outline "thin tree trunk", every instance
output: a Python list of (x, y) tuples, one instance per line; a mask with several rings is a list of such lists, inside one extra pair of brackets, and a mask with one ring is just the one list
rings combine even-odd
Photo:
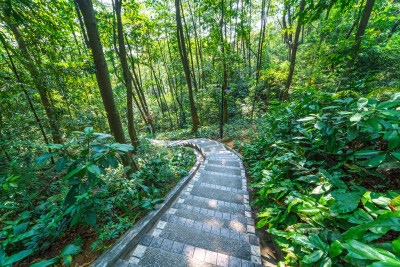
[(220, 29), (221, 49), (222, 53), (223, 69), (223, 84), (222, 88), (223, 92), (222, 94), (223, 108), (223, 118), (224, 124), (227, 120), (227, 103), (225, 95), (225, 91), (227, 90), (227, 69), (226, 62), (225, 49), (224, 34), (223, 29), (224, 25), (226, 28), (226, 24), (224, 22), (224, 13), (225, 9), (224, 4), (224, 0), (221, 0), (221, 14)]
[[(102, 45), (101, 43), (98, 29), (91, 0), (77, 0), (79, 6), (83, 16), (89, 39), (89, 44), (91, 48), (96, 71), (97, 82), (101, 93), (103, 104), (105, 108), (110, 129), (115, 139), (119, 143), (125, 143), (126, 141), (119, 113), (116, 106), (112, 89), (108, 67), (105, 58)], [(138, 169), (134, 161), (128, 152), (124, 158), (123, 156), (123, 162), (125, 166), (130, 166), (132, 171), (137, 171)]]
[[(190, 37), (188, 29), (186, 19), (184, 14), (183, 17), (183, 24), (185, 29), (187, 44), (188, 42), (188, 50), (190, 59), (191, 71), (192, 78), (194, 87), (196, 93), (198, 93), (198, 87), (195, 72), (193, 59), (193, 55), (192, 50)], [(183, 13), (183, 8), (181, 3), (181, 8)]]
[(18, 27), (14, 24), (9, 23), (9, 25), (14, 35), (18, 45), (19, 49), (20, 49), (25, 60), (24, 64), (26, 65), (27, 69), (31, 75), (32, 79), (33, 79), (37, 89), (50, 124), (51, 132), (54, 143), (62, 144), (62, 134), (58, 126), (57, 122), (56, 117), (53, 111), (54, 107), (51, 104), (47, 95), (47, 89), (45, 85), (45, 81), (44, 81), (42, 76), (39, 72), (38, 68), (35, 64), (33, 59), (26, 45), (22, 35)]
[(176, 15), (177, 31), (178, 47), (180, 52), (182, 63), (184, 70), (188, 88), (189, 96), (190, 108), (192, 117), (192, 121), (193, 125), (192, 132), (197, 132), (200, 122), (198, 117), (196, 108), (194, 100), (191, 79), (190, 74), (190, 70), (188, 60), (185, 44), (184, 36), (181, 19), (180, 10), (180, 0), (175, 0)]
[[(0, 36), (0, 40), (2, 43), (10, 62), (11, 66), (11, 68), (21, 88), (22, 89), (27, 100), (30, 108), (34, 116), (39, 128), (45, 143), (47, 146), (49, 143), (49, 141), (45, 133), (44, 128), (40, 119), (36, 112), (27, 90), (26, 89), (21, 80), (18, 72), (16, 68), (13, 60), (8, 50), (7, 45), (4, 40), (2, 36)], [(54, 159), (52, 156), (51, 159), (52, 164), (54, 164)], [(48, 148), (49, 153), (53, 153), (52, 152), (51, 148)]]
[(74, 4), (78, 19), (81, 29), (83, 37), (85, 43), (87, 48), (90, 49), (89, 41), (87, 36), (86, 32), (82, 18), (78, 5), (77, 0), (74, 0)]
[[(288, 75), (283, 94), (282, 100), (284, 101), (288, 99), (289, 90), (291, 85), (292, 80), (295, 67), (296, 56), (298, 45), (299, 37), (301, 29), (302, 23), (299, 16), (297, 23), (297, 24), (294, 41), (292, 46), (292, 50), (290, 60), (290, 66)], [(301, 0), (300, 7), (300, 12), (301, 14), (304, 10), (305, 6), (305, 0)]]
[(356, 19), (352, 25), (352, 26), (345, 38), (346, 39), (348, 39), (351, 35), (351, 34), (356, 26), (359, 24), (360, 19), (362, 10), (364, 9), (362, 9), (364, 2), (364, 0), (362, 0)]
[(123, 77), (124, 78), (127, 91), (127, 109), (128, 131), (132, 145), (135, 147), (139, 146), (139, 139), (138, 139), (134, 123), (133, 109), (133, 105), (132, 101), (133, 97), (132, 82), (126, 54), (126, 50), (124, 40), (124, 36), (122, 24), (121, 14), (122, 2), (124, 0), (115, 0), (115, 8), (117, 20), (118, 43), (119, 49), (119, 54), (121, 62)]
[[(135, 68), (135, 64), (132, 53), (131, 47), (126, 37), (125, 38), (126, 42), (128, 46), (128, 48), (130, 52), (130, 60), (132, 68), (132, 72), (130, 72), (131, 78), (133, 82), (135, 90), (138, 96), (141, 107), (145, 116), (143, 118), (146, 124), (150, 127), (150, 131), (154, 134), (155, 133), (155, 129), (152, 120), (145, 98), (143, 91), (141, 87), (141, 83), (139, 83), (139, 79), (136, 73)], [(135, 101), (137, 102), (136, 98)]]
[(388, 39), (390, 39), (396, 31), (397, 28), (400, 24), (400, 20), (397, 20), (397, 21), (391, 30), (391, 31), (388, 36)]

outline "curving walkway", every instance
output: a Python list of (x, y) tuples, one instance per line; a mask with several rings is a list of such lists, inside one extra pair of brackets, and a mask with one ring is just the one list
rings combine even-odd
[(199, 146), (205, 158), (204, 164), (200, 168), (198, 172), (191, 180), (175, 202), (154, 226), (141, 240), (125, 260), (119, 260), (117, 266), (229, 266), (261, 266), (259, 240), (255, 233), (254, 221), (249, 204), (249, 194), (247, 190), (245, 172), (241, 159), (218, 142), (207, 139), (191, 139), (191, 140), (168, 142), (169, 145), (186, 145), (190, 144)]

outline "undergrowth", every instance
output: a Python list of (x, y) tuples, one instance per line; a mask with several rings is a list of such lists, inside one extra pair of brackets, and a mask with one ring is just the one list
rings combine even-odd
[(251, 176), (251, 186), (255, 188), (254, 203), (260, 210), (258, 228), (268, 224), (268, 232), (272, 234), (285, 255), (285, 260), (279, 265), (303, 266), (400, 266), (400, 216), (399, 212), (400, 200), (400, 140), (399, 136), (400, 112), (400, 94), (393, 95), (389, 98), (380, 100), (373, 99), (344, 97), (338, 95), (309, 92), (294, 96), (294, 102), (271, 109), (268, 115), (259, 122), (261, 130), (256, 138), (240, 147)]

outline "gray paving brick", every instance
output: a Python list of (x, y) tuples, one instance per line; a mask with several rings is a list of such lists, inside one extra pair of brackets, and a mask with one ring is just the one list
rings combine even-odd
[(198, 247), (196, 247), (194, 251), (193, 258), (201, 261), (204, 261), (205, 258), (206, 250)]
[(195, 249), (196, 248), (190, 245), (185, 245), (184, 249), (183, 250), (184, 255), (190, 258), (192, 257)]
[(165, 250), (166, 251), (170, 251), (172, 247), (173, 243), (173, 241), (166, 239), (164, 239), (162, 245), (161, 244), (161, 249)]
[(229, 266), (232, 267), (241, 267), (241, 259), (238, 258), (233, 256), (229, 256)]
[(211, 264), (217, 264), (217, 253), (212, 251), (207, 250), (206, 253), (204, 261)]
[(217, 265), (220, 266), (229, 266), (229, 256), (224, 254), (218, 253), (217, 254)]
[(182, 243), (174, 241), (171, 250), (171, 252), (173, 252), (178, 254), (182, 254), (183, 250), (185, 245)]
[(153, 236), (146, 234), (141, 238), (141, 239), (139, 243), (142, 245), (147, 246), (149, 246), (150, 245), (152, 240), (153, 240)]
[(160, 248), (162, 244), (163, 240), (163, 238), (159, 237), (154, 237), (150, 245), (152, 247), (156, 248)]

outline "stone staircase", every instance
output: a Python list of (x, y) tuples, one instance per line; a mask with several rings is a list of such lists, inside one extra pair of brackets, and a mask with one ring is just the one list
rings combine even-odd
[(147, 234), (142, 237), (139, 243), (129, 254), (125, 259), (119, 259), (116, 265), (121, 267), (132, 266), (261, 266), (259, 240), (255, 233), (254, 222), (249, 204), (249, 194), (247, 190), (245, 173), (241, 159), (234, 153), (228, 150), (220, 143), (206, 139), (193, 139), (184, 141), (169, 142), (169, 145), (185, 145), (189, 144), (196, 145), (200, 148), (205, 157), (204, 163), (174, 203)]

